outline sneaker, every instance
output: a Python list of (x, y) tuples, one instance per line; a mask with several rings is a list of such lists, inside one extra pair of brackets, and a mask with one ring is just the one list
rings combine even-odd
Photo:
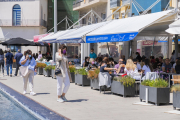
[(12, 77), (12, 75), (9, 76)]
[(26, 91), (24, 91), (23, 93), (25, 96), (26, 92)]
[(64, 101), (65, 102), (69, 101), (65, 98), (65, 97), (64, 95), (62, 98)]
[(31, 95), (33, 96), (37, 94), (33, 92), (30, 92), (30, 96)]
[(59, 102), (63, 103), (65, 101), (61, 98), (59, 98), (58, 97), (57, 102)]

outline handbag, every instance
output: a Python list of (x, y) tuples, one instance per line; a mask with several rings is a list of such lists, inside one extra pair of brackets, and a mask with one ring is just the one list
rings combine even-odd
[(23, 77), (27, 75), (28, 71), (28, 66), (21, 66), (19, 67), (20, 71), (20, 72)]
[(58, 68), (56, 68), (55, 73), (55, 75), (57, 75), (61, 74), (61, 69), (59, 68), (61, 64), (61, 62), (58, 63), (60, 63)]

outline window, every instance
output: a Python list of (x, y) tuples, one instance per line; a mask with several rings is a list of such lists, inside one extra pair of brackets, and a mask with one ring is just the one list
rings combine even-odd
[(116, 12), (114, 15), (115, 20), (116, 19), (119, 19), (119, 12)]
[(13, 25), (16, 26), (21, 25), (21, 8), (17, 3), (15, 6), (14, 4), (13, 11)]
[(104, 20), (106, 18), (106, 14), (101, 13), (101, 18)]
[(86, 24), (86, 18), (83, 18), (82, 20), (82, 24)]
[(20, 50), (21, 48), (21, 46), (7, 46), (7, 48), (10, 48), (11, 52), (17, 52), (19, 48)]

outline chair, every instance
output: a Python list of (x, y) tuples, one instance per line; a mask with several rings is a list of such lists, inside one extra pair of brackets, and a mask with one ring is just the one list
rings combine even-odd
[(106, 86), (107, 88), (111, 87), (111, 78), (108, 72), (100, 72), (98, 76), (99, 78), (100, 94), (101, 93), (101, 89), (103, 85), (104, 87), (104, 94), (105, 92)]
[(173, 82), (173, 84), (180, 84), (180, 75), (172, 75), (172, 79), (171, 79)]
[(144, 80), (154, 80), (158, 78), (159, 78), (159, 76), (157, 72), (147, 72), (146, 75), (141, 79)]
[(135, 83), (135, 92), (137, 96), (139, 90), (140, 89), (138, 89), (140, 84), (141, 84), (142, 77), (142, 73), (136, 73), (135, 76), (140, 76), (140, 80), (136, 80)]

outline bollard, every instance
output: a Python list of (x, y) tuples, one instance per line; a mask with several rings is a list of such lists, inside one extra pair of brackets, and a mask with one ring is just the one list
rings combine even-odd
[(146, 102), (148, 105), (148, 88), (146, 88)]

